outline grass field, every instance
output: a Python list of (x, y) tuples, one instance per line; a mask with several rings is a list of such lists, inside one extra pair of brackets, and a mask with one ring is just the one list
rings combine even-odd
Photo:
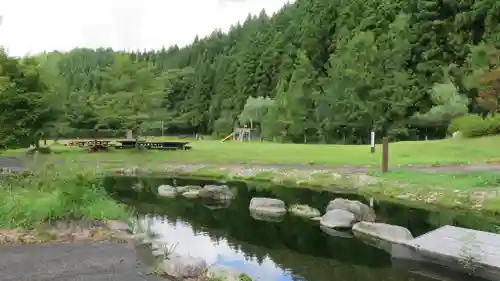
[[(142, 155), (123, 151), (116, 151), (112, 153), (87, 155), (82, 155), (85, 159), (94, 158), (101, 158), (105, 157), (110, 160), (139, 161), (144, 157), (149, 161), (198, 162), (281, 164), (311, 164), (361, 166), (368, 166), (379, 167), (381, 162), (381, 145), (377, 145), (376, 153), (371, 154), (369, 145), (333, 145), (311, 144), (283, 144), (263, 142), (237, 142), (233, 141), (223, 142), (211, 140), (192, 141), (193, 150), (187, 151), (152, 151)], [(500, 162), (500, 136), (472, 139), (451, 139), (432, 141), (406, 142), (390, 143), (389, 156), (391, 166), (408, 165), (446, 165), (488, 162)], [(165, 140), (159, 137), (154, 140)]]
[[(116, 150), (100, 153), (87, 153), (84, 149), (64, 146), (64, 142), (57, 144), (49, 144), (56, 154), (48, 155), (39, 155), (42, 159), (63, 160), (58, 164), (64, 172), (64, 163), (80, 164), (84, 162), (92, 167), (97, 164), (101, 169), (128, 167), (132, 166), (166, 172), (183, 166), (191, 176), (204, 176), (231, 179), (240, 178), (244, 180), (263, 180), (268, 181), (285, 180), (286, 184), (305, 183), (305, 185), (328, 188), (334, 185), (348, 187), (346, 191), (369, 195), (381, 195), (388, 198), (398, 198), (408, 202), (413, 201), (443, 206), (479, 209), (484, 208), (490, 211), (500, 212), (500, 173), (492, 172), (467, 172), (427, 173), (393, 168), (390, 173), (381, 175), (379, 171), (381, 153), (379, 145), (376, 153), (371, 154), (369, 146), (339, 145), (319, 145), (225, 142), (206, 140), (192, 142), (193, 150), (183, 151), (154, 151)], [(489, 162), (500, 162), (500, 136), (474, 139), (452, 139), (436, 141), (391, 143), (390, 148), (390, 163), (391, 167), (418, 165), (432, 166)], [(292, 167), (267, 170), (260, 170), (244, 164), (318, 164), (336, 166), (362, 166), (373, 167), (368, 173), (384, 181), (381, 185), (351, 187), (336, 176), (336, 172), (329, 168), (323, 171), (316, 169), (297, 170)], [(3, 153), (7, 155), (25, 155), (25, 150), (14, 150)], [(167, 168), (169, 162), (179, 162), (186, 165), (171, 165)], [(212, 164), (208, 165), (198, 165), (203, 162)], [(227, 165), (238, 163), (243, 165)]]

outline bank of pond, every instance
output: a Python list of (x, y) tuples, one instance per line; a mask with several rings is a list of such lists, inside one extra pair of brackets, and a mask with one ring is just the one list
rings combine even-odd
[[(433, 264), (394, 259), (385, 245), (370, 243), (365, 239), (358, 239), (349, 228), (360, 228), (358, 221), (374, 222), (406, 230), (416, 237), (445, 225), (450, 225), (492, 232), (498, 232), (497, 219), (470, 212), (447, 210), (432, 210), (365, 198), (351, 194), (339, 194), (302, 188), (292, 188), (259, 182), (222, 182), (182, 178), (140, 177), (119, 176), (104, 178), (104, 186), (114, 199), (126, 204), (133, 213), (136, 244), (139, 260), (148, 269), (156, 261), (155, 257), (166, 254), (175, 255), (176, 264), (167, 265), (179, 277), (192, 277), (197, 274), (195, 269), (238, 272), (254, 280), (273, 281), (302, 280), (306, 281), (347, 280), (373, 281), (486, 280), (471, 276), (469, 271), (460, 272)], [(324, 218), (338, 209), (350, 210), (353, 219), (348, 215), (348, 225), (339, 225), (339, 219), (329, 220)], [(189, 272), (179, 268), (180, 261), (190, 263)], [(340, 216), (340, 223), (345, 217), (345, 213)], [(137, 229), (142, 229), (142, 233), (137, 233)], [(281, 201), (286, 205), (284, 211)]]

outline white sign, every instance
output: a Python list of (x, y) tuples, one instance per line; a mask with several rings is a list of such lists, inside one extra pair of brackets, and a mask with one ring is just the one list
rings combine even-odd
[(375, 132), (373, 131), (371, 131), (371, 147), (375, 147)]

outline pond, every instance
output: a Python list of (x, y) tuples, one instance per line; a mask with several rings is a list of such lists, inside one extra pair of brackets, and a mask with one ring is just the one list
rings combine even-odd
[[(367, 202), (364, 198), (355, 195), (339, 194), (325, 191), (321, 192), (308, 189), (290, 188), (259, 183), (227, 182), (233, 192), (237, 194), (228, 205), (215, 205), (211, 202), (181, 197), (171, 198), (163, 198), (156, 196), (154, 191), (160, 184), (181, 185), (195, 185), (218, 184), (214, 181), (204, 181), (185, 179), (111, 177), (105, 179), (105, 187), (118, 200), (132, 207), (141, 218), (149, 222), (161, 241), (175, 246), (175, 251), (181, 254), (187, 254), (205, 259), (209, 265), (215, 264), (228, 266), (247, 274), (255, 280), (274, 281), (302, 280), (307, 281), (347, 280), (352, 281), (411, 281), (444, 280), (429, 277), (410, 271), (408, 267), (394, 264), (389, 253), (380, 249), (370, 246), (355, 238), (324, 231), (318, 226), (318, 222), (287, 214), (281, 222), (257, 220), (250, 215), (248, 208), (251, 197), (266, 197), (282, 199), (288, 205), (300, 203), (315, 207), (323, 212), (329, 201), (339, 197)], [(488, 231), (496, 230), (494, 220), (469, 213), (446, 210), (436, 211), (408, 207), (388, 202), (375, 202), (374, 208), (379, 221), (408, 228), (415, 237), (447, 224)], [(130, 187), (141, 182), (142, 192), (138, 192)], [(448, 280), (459, 280), (454, 277)]]

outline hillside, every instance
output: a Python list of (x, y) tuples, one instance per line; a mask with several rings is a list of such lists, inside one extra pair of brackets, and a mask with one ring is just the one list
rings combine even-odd
[[(500, 65), (500, 56), (496, 48), (500, 48), (500, 11), (495, 0), (470, 1), (360, 0), (299, 0), (284, 7), (272, 17), (262, 13), (232, 27), (227, 34), (215, 30), (208, 38), (195, 38), (192, 44), (183, 48), (173, 46), (165, 50), (136, 53), (120, 53), (105, 49), (96, 50), (76, 49), (68, 53), (49, 53), (36, 57), (43, 82), (57, 96), (51, 100), (63, 112), (65, 128), (56, 130), (58, 134), (77, 129), (138, 127), (161, 119), (170, 133), (196, 133), (224, 135), (231, 131), (236, 121), (257, 127), (265, 139), (289, 142), (366, 143), (373, 127), (379, 135), (390, 135), (393, 139), (410, 140), (444, 137), (450, 118), (462, 114), (461, 108), (474, 113), (484, 113), (486, 108), (478, 106), (477, 96), (485, 86), (480, 76)], [(107, 118), (102, 118), (101, 108), (108, 104)], [(428, 114), (422, 118), (416, 118), (418, 112)]]

